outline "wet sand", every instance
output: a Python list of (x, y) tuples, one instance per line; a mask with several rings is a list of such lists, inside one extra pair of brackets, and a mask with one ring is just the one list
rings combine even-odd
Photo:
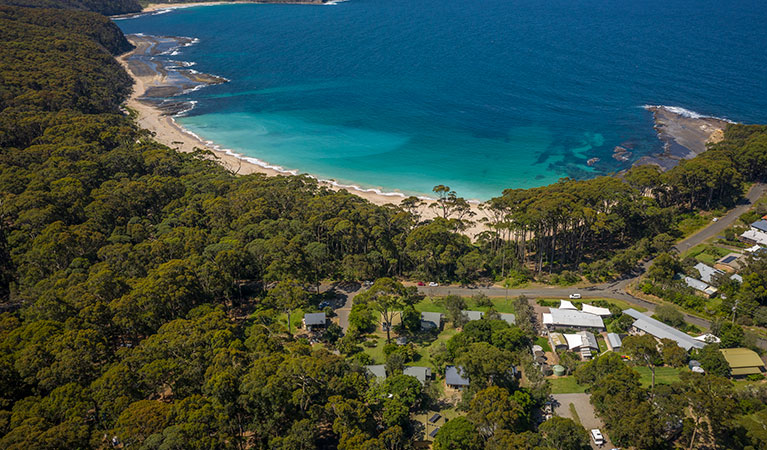
[[(176, 38), (177, 46), (193, 44), (189, 38), (177, 38), (135, 35), (128, 35), (128, 39), (137, 49), (117, 58), (134, 80), (133, 93), (127, 101), (126, 106), (136, 112), (138, 126), (153, 132), (157, 141), (180, 152), (191, 152), (198, 148), (209, 150), (214, 154), (217, 162), (233, 173), (241, 175), (260, 173), (269, 176), (291, 176), (275, 167), (267, 167), (247, 161), (242, 156), (228, 150), (223, 150), (213, 143), (193, 134), (179, 126), (172, 116), (191, 107), (188, 102), (173, 100), (173, 95), (179, 95), (186, 91), (225, 81), (220, 77), (167, 67), (159, 60), (153, 58), (161, 53), (173, 50), (172, 40)], [(333, 190), (346, 190), (377, 205), (398, 204), (406, 197), (398, 193), (381, 193), (376, 191), (336, 185), (331, 182), (320, 180), (321, 184)], [(438, 215), (436, 210), (425, 205), (419, 208), (418, 212), (423, 219), (431, 219)], [(485, 224), (475, 223), (466, 230), (465, 234), (472, 237), (486, 230)], [(472, 210), (475, 214), (474, 221), (478, 222), (480, 218), (487, 217), (485, 212), (479, 209), (479, 204), (472, 203)]]

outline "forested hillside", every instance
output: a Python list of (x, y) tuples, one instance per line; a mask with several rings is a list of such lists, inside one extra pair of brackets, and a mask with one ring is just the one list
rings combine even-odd
[[(411, 211), (415, 198), (398, 207), (377, 207), (349, 193), (328, 191), (308, 177), (234, 176), (204, 153), (181, 154), (157, 143), (118, 108), (130, 90), (131, 80), (112, 56), (128, 48), (118, 28), (92, 13), (7, 7), (0, 9), (0, 295), (4, 312), (0, 314), (0, 448), (12, 450), (111, 448), (166, 449), (295, 449), (398, 450), (411, 448), (415, 430), (409, 414), (440, 398), (435, 386), (423, 388), (415, 378), (395, 373), (380, 385), (366, 379), (358, 329), (341, 338), (337, 328), (317, 343), (295, 338), (286, 324), (294, 310), (319, 311), (325, 296), (313, 293), (320, 280), (351, 281), (379, 279), (358, 303), (372, 312), (415, 301), (417, 296), (392, 278), (476, 281), (506, 277), (510, 271), (532, 275), (575, 269), (601, 280), (632, 266), (642, 257), (664, 250), (678, 211), (733, 203), (741, 195), (743, 182), (764, 177), (764, 127), (731, 127), (724, 144), (664, 175), (646, 167), (627, 174), (627, 183), (615, 178), (563, 182), (530, 191), (511, 190), (489, 203), (492, 228), (473, 243), (461, 233), (461, 200), (447, 194), (440, 203), (446, 217), (424, 222)], [(435, 444), (441, 449), (581, 449), (586, 432), (572, 420), (558, 419), (537, 426), (534, 416), (549, 391), (540, 374), (528, 371), (523, 389), (508, 367), (525, 363), (533, 334), (526, 300), (515, 306), (519, 327), (493, 318), (465, 326), (439, 355), (441, 371), (446, 363), (465, 365), (473, 377), (457, 416), (444, 427)], [(716, 391), (693, 379), (673, 389), (653, 392), (639, 386), (636, 373), (621, 361), (606, 357), (582, 370), (583, 383), (593, 384), (610, 426), (648, 430), (635, 436), (624, 432), (623, 442), (643, 448), (663, 448), (673, 439), (703, 428), (702, 415), (719, 413), (710, 435), (731, 448), (759, 448), (765, 392), (734, 392), (726, 379), (712, 378)], [(684, 417), (683, 402), (690, 402), (697, 422)], [(615, 411), (637, 411), (626, 424)]]
[(91, 11), (106, 15), (114, 15), (138, 12), (142, 9), (137, 0), (0, 0), (0, 5), (19, 6), (25, 7), (40, 8), (72, 9), (86, 11)]

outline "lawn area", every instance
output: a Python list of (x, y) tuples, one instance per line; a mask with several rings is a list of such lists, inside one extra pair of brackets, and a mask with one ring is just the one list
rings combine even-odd
[[(415, 309), (420, 312), (437, 312), (446, 313), (446, 309), (443, 303), (443, 297), (426, 297), (420, 302), (414, 305)], [(501, 313), (514, 313), (514, 309), (512, 303), (512, 298), (507, 299), (503, 298), (490, 298), (491, 301), (495, 310)], [(489, 310), (490, 306), (477, 306), (475, 301), (470, 297), (463, 297), (464, 300), (467, 306), (466, 310), (476, 310), (485, 312)]]
[(547, 378), (552, 388), (551, 393), (554, 394), (577, 393), (583, 393), (588, 386), (578, 384), (574, 376), (566, 376), (564, 377), (551, 377)]
[(540, 345), (543, 348), (544, 352), (551, 352), (552, 350), (549, 343), (548, 338), (538, 336), (534, 344)]
[[(666, 367), (656, 367), (656, 380), (655, 378), (656, 385), (661, 384), (671, 384), (679, 380), (679, 373), (685, 369), (680, 368)], [(640, 374), (640, 383), (646, 387), (651, 385), (651, 372), (649, 368), (642, 366), (637, 366), (633, 368)]]
[(692, 257), (698, 261), (708, 265), (713, 266), (717, 260), (732, 252), (731, 250), (724, 248), (708, 244), (699, 244), (686, 252), (682, 257)]
[(599, 353), (601, 354), (607, 351), (608, 349), (607, 345), (602, 335), (598, 335), (596, 336), (599, 349)]
[[(457, 329), (447, 326), (435, 339), (430, 335), (425, 333), (411, 338), (410, 342), (415, 345), (418, 358), (407, 365), (413, 365), (429, 367), (434, 370), (436, 369), (430, 358), (430, 351), (448, 340), (457, 333)], [(383, 349), (386, 344), (386, 340), (385, 333), (379, 331), (369, 335), (367, 342), (372, 341), (376, 342), (376, 347), (368, 347), (362, 344), (363, 352), (369, 355), (373, 360), (375, 364), (385, 364), (385, 357)], [(392, 343), (396, 335), (392, 333)]]

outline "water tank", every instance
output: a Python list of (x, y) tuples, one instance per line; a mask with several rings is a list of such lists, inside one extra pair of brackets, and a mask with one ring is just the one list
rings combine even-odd
[(554, 366), (553, 367), (553, 371), (554, 375), (558, 376), (562, 376), (565, 374), (566, 370), (562, 365), (556, 365)]

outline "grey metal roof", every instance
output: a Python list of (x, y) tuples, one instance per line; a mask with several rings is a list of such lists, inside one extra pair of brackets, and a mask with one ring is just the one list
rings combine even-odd
[(700, 279), (706, 283), (711, 283), (713, 276), (719, 274), (723, 273), (723, 272), (707, 265), (699, 262), (693, 267), (700, 273), (701, 277)]
[(586, 331), (582, 331), (576, 334), (581, 335), (582, 341), (581, 348), (586, 347), (593, 348), (598, 350), (599, 348), (598, 343), (595, 337), (592, 333)]
[(406, 375), (412, 376), (418, 379), (422, 383), (420, 384), (425, 384), (426, 380), (431, 377), (431, 369), (427, 367), (415, 366), (406, 366), (403, 370), (403, 374)]
[(632, 326), (659, 339), (667, 338), (673, 340), (681, 347), (688, 351), (692, 348), (701, 348), (705, 346), (705, 343), (696, 340), (692, 337), (674, 328), (633, 309), (627, 309), (622, 312), (636, 319)]
[(751, 227), (764, 232), (767, 232), (767, 220), (762, 219), (755, 222), (751, 224)]
[(366, 365), (365, 368), (372, 375), (379, 379), (385, 379), (386, 377), (385, 365)]
[(607, 340), (610, 345), (613, 349), (619, 348), (622, 346), (622, 342), (619, 335), (616, 333), (607, 333)]
[(698, 280), (688, 276), (684, 276), (684, 281), (686, 285), (692, 288), (710, 295), (716, 292), (716, 289), (711, 287), (706, 283), (700, 280)]
[(304, 321), (306, 325), (312, 325), (310, 326), (319, 325), (326, 325), (326, 316), (324, 312), (322, 313), (306, 313), (304, 316)]
[[(422, 328), (439, 328), (441, 324), (442, 313), (437, 312), (421, 312), (421, 316)], [(429, 322), (432, 325), (428, 325)]]
[(582, 312), (578, 310), (567, 310), (552, 308), (550, 309), (552, 325), (559, 326), (565, 326), (595, 328), (604, 329), (604, 323), (601, 317), (591, 314)]
[(506, 313), (499, 313), (500, 319), (505, 321), (510, 325), (515, 325), (515, 323), (516, 319), (514, 314)]
[(462, 310), (462, 314), (467, 317), (468, 320), (471, 321), (480, 320), (484, 316), (484, 312), (480, 311), (476, 311)]
[(464, 372), (463, 368), (459, 366), (447, 366), (445, 370), (445, 378), (446, 384), (456, 386), (469, 386), (469, 379), (463, 376)]

